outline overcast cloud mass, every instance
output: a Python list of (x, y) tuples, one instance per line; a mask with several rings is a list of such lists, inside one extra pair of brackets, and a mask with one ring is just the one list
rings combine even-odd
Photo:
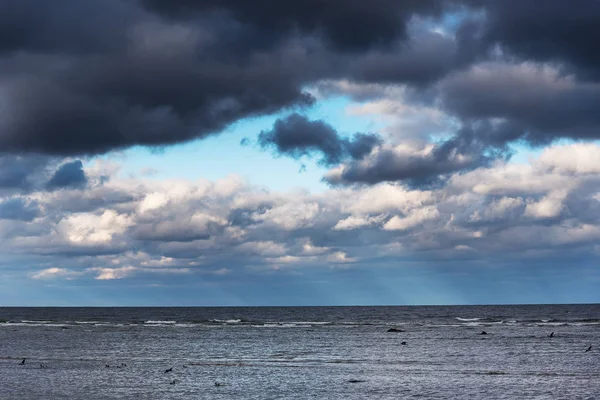
[[(595, 45), (600, 39), (600, 5), (599, 1), (409, 0), (338, 1), (330, 0), (251, 1), (239, 0), (61, 0), (59, 4), (42, 0), (0, 0), (0, 247), (0, 272), (6, 304), (105, 304), (112, 295), (116, 303), (156, 304), (167, 294), (181, 291), (181, 304), (265, 304), (270, 292), (275, 303), (332, 303), (549, 302), (600, 301), (590, 288), (598, 287), (600, 275), (597, 264), (600, 238), (600, 55)], [(247, 136), (241, 144), (276, 158), (290, 158), (300, 165), (313, 161), (328, 189), (319, 193), (308, 188), (285, 192), (256, 184), (254, 166), (236, 157), (237, 145), (218, 155), (240, 165), (239, 173), (220, 180), (153, 178), (162, 165), (149, 165), (137, 175), (120, 172), (128, 161), (121, 153), (138, 145), (158, 152), (173, 145), (224, 140), (230, 130), (269, 115), (274, 123)], [(372, 122), (373, 129), (354, 128), (330, 115), (327, 103), (344, 100), (346, 116)], [(45, 294), (28, 301), (9, 287), (30, 287)]]

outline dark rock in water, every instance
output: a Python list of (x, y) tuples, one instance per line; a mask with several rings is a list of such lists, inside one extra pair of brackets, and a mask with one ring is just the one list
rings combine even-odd
[(358, 383), (365, 382), (365, 380), (354, 379), (350, 379), (349, 381), (348, 379), (348, 383)]
[(388, 332), (404, 332), (404, 330), (397, 328), (391, 328), (386, 331)]
[(487, 332), (485, 331), (483, 331), (479, 334), (482, 335), (487, 335)]
[(407, 343), (408, 342), (404, 341), (399, 344), (403, 345), (407, 345)]

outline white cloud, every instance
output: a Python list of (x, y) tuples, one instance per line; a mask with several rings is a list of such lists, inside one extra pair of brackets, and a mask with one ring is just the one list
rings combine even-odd
[(138, 269), (132, 266), (126, 266), (118, 268), (114, 268), (94, 267), (89, 269), (89, 271), (97, 272), (96, 280), (111, 280), (122, 279), (130, 276)]
[(527, 204), (525, 211), (525, 216), (536, 218), (550, 218), (557, 217), (560, 213), (563, 207), (563, 203), (569, 192), (565, 190), (556, 190), (551, 192), (538, 201), (532, 201)]
[(155, 210), (164, 206), (168, 203), (168, 197), (166, 193), (155, 192), (157, 193), (151, 193), (145, 196), (144, 200), (140, 203), (139, 210), (142, 214), (149, 211)]
[(551, 155), (572, 153), (579, 157), (579, 147), (557, 145), (528, 164), (500, 163), (453, 176), (446, 185), (425, 190), (411, 189), (400, 184), (383, 183), (371, 186), (334, 189), (315, 195), (307, 191), (288, 193), (270, 192), (233, 177), (216, 182), (201, 179), (194, 181), (151, 180), (113, 177), (101, 186), (79, 191), (35, 192), (27, 196), (39, 204), (41, 212), (35, 221), (0, 220), (0, 243), (8, 256), (43, 257), (45, 263), (37, 272), (23, 272), (33, 279), (120, 279), (146, 274), (156, 277), (178, 274), (218, 275), (220, 270), (235, 277), (238, 268), (256, 272), (275, 267), (287, 269), (344, 264), (353, 267), (400, 255), (418, 258), (424, 250), (430, 257), (450, 257), (458, 252), (468, 252), (468, 257), (501, 257), (507, 254), (546, 254), (557, 251), (557, 246), (590, 249), (600, 230), (599, 210), (600, 176), (583, 157), (581, 164), (573, 164), (565, 158)]
[(74, 271), (64, 268), (52, 267), (37, 272), (32, 274), (30, 278), (38, 280), (41, 279), (57, 279), (61, 278), (69, 280), (82, 275), (82, 273), (78, 271)]
[(253, 215), (254, 220), (259, 221), (278, 226), (285, 230), (291, 230), (310, 227), (314, 225), (316, 221), (315, 220), (320, 211), (320, 207), (318, 203), (314, 202), (304, 203), (291, 203), (280, 205), (268, 210), (263, 213)]
[(121, 234), (134, 223), (129, 215), (119, 214), (114, 210), (105, 210), (102, 214), (98, 215), (97, 214), (85, 213), (69, 215), (62, 219), (57, 226), (57, 230), (70, 242), (74, 244), (105, 244), (111, 241), (114, 235)]
[(600, 145), (593, 143), (575, 143), (567, 145), (556, 145), (546, 148), (538, 158), (537, 162), (541, 168), (548, 167), (546, 168), (555, 169), (558, 173), (562, 172), (579, 174), (600, 173)]
[(348, 257), (346, 253), (341, 251), (337, 251), (327, 256), (327, 261), (331, 263), (349, 263), (357, 261), (355, 260), (357, 259)]
[(441, 215), (438, 210), (435, 206), (430, 206), (415, 210), (408, 215), (404, 217), (395, 216), (390, 219), (383, 227), (384, 230), (405, 230), (413, 228), (427, 221), (432, 220), (437, 218)]
[(382, 183), (356, 191), (347, 191), (343, 192), (344, 196), (342, 200), (342, 210), (356, 214), (381, 214), (394, 211), (406, 212), (413, 208), (432, 203), (434, 199), (433, 192), (426, 190), (408, 190), (404, 186), (387, 183)]
[(340, 221), (331, 229), (336, 230), (350, 230), (381, 223), (388, 215), (379, 215), (374, 217), (354, 216), (350, 216)]
[(322, 247), (314, 246), (310, 239), (311, 238), (306, 238), (304, 243), (302, 247), (302, 254), (310, 256), (319, 255), (323, 254), (329, 251), (329, 247)]

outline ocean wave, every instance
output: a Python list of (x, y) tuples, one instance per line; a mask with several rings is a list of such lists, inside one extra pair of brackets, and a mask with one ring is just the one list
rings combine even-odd
[(230, 319), (226, 320), (216, 319), (211, 319), (207, 321), (211, 323), (230, 324), (235, 324), (240, 323), (243, 321), (240, 319)]
[[(256, 327), (269, 328), (289, 328), (298, 327), (300, 326), (292, 323), (264, 323), (266, 324), (258, 325), (252, 325)], [(307, 325), (303, 325), (304, 328)]]
[(20, 322), (24, 324), (51, 324), (56, 321), (44, 320), (21, 320)]
[(477, 318), (456, 317), (423, 319), (418, 321), (386, 320), (353, 321), (347, 320), (331, 320), (327, 321), (319, 320), (298, 320), (294, 321), (261, 319), (219, 318), (196, 320), (192, 318), (164, 319), (160, 318), (132, 320), (107, 318), (106, 320), (99, 318), (87, 321), (84, 317), (79, 320), (72, 319), (66, 320), (58, 319), (54, 320), (16, 319), (0, 320), (0, 326), (21, 326), (70, 327), (74, 329), (89, 327), (109, 329), (113, 327), (127, 327), (132, 329), (136, 327), (147, 327), (204, 329), (229, 327), (234, 328), (263, 328), (332, 329), (370, 327), (377, 329), (386, 330), (390, 326), (405, 326), (407, 330), (411, 327), (429, 327), (433, 328), (447, 326), (465, 327), (504, 326), (573, 326), (600, 325), (600, 318), (558, 318), (554, 319), (547, 317), (542, 318), (538, 317), (518, 319), (514, 317), (484, 317)]
[(67, 327), (72, 326), (72, 325), (64, 323), (57, 323), (49, 322), (41, 323), (19, 322), (9, 322), (1, 324), (0, 325), (0, 326), (9, 327), (21, 326), (32, 327)]
[(144, 322), (145, 324), (156, 325), (167, 325), (176, 324), (177, 322), (178, 321), (170, 320), (149, 320)]

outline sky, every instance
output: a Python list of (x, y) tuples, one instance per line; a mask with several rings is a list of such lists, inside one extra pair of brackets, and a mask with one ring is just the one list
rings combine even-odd
[(595, 45), (600, 39), (600, 1), (506, 0), (290, 0), (283, 2), (271, 0), (61, 0), (60, 5), (43, 0), (0, 1), (0, 305), (47, 306), (423, 305), (456, 304), (600, 303), (600, 56)]

